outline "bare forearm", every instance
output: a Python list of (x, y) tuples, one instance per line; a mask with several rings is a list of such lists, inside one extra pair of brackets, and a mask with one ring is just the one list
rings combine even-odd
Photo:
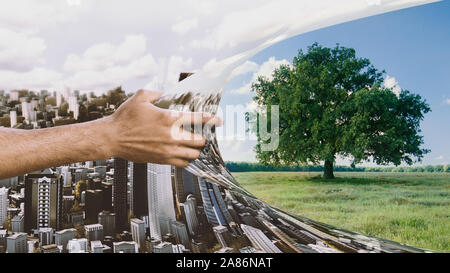
[[(152, 104), (161, 96), (161, 92), (139, 90), (134, 96), (125, 102), (110, 116), (98, 120), (85, 123), (35, 130), (19, 130), (0, 127), (0, 179), (24, 174), (32, 171), (79, 162), (106, 159), (112, 157), (120, 157), (135, 162), (148, 162), (160, 164), (168, 164), (184, 168), (189, 162), (198, 158), (206, 141), (205, 136), (194, 134), (181, 130), (181, 125), (186, 123), (192, 126), (197, 123), (221, 126), (222, 120), (209, 114), (199, 113), (185, 113), (161, 109)], [(173, 134), (179, 131), (179, 135)]]
[(20, 175), (25, 173), (50, 167), (85, 161), (106, 159), (111, 156), (110, 151), (111, 144), (109, 140), (109, 135), (113, 133), (108, 125), (110, 117), (107, 117), (102, 119), (90, 122), (43, 129), (31, 130), (23, 130), (4, 128), (0, 128), (0, 179)]

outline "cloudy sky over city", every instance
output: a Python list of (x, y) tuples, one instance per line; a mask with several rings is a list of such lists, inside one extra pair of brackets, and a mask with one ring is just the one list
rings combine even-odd
[[(379, 68), (387, 71), (385, 85), (396, 91), (405, 88), (422, 95), (430, 104), (433, 112), (427, 115), (422, 127), (426, 146), (433, 151), (424, 159), (427, 164), (450, 163), (450, 148), (448, 144), (450, 104), (449, 68), (445, 65), (450, 59), (449, 47), (450, 39), (448, 30), (450, 7), (448, 1), (439, 2), (378, 15), (376, 14), (430, 1), (414, 1), (352, 0), (344, 2), (328, 1), (305, 5), (306, 1), (270, 1), (266, 0), (230, 1), (191, 0), (162, 2), (138, 0), (131, 1), (51, 0), (36, 1), (21, 0), (4, 3), (0, 12), (0, 89), (8, 90), (21, 88), (59, 90), (66, 86), (75, 89), (100, 93), (120, 85), (129, 93), (143, 87), (150, 89), (171, 89), (181, 71), (215, 71), (221, 68), (222, 60), (253, 48), (266, 48), (241, 65), (225, 88), (222, 104), (250, 106), (252, 95), (250, 91), (251, 82), (259, 75), (270, 76), (272, 70), (281, 64), (289, 64), (300, 48), (304, 49), (316, 41), (329, 47), (339, 43), (343, 46), (354, 47), (359, 55), (368, 58)], [(225, 140), (220, 143), (224, 160), (254, 161), (253, 141)], [(349, 22), (369, 15), (376, 16)]]

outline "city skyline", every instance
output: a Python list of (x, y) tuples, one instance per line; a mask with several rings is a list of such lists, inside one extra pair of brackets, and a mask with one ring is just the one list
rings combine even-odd
[[(141, 165), (119, 158), (75, 163), (63, 166), (58, 166), (7, 179), (0, 180), (0, 219), (6, 219), (0, 231), (0, 252), (18, 253), (80, 253), (84, 252), (97, 253), (232, 253), (264, 253), (405, 252), (426, 252), (426, 250), (340, 229), (299, 216), (292, 215), (272, 207), (258, 199), (239, 185), (226, 168), (218, 150), (215, 131), (211, 129), (207, 134), (207, 142), (200, 157), (185, 168), (148, 163)], [(75, 119), (72, 110), (68, 112), (68, 104), (62, 100), (60, 107), (48, 91), (35, 94), (21, 92), (17, 101), (9, 101), (19, 111), (23, 103), (32, 97), (39, 96), (29, 114), (37, 120), (23, 118), (23, 112), (17, 111), (15, 127), (34, 128), (58, 126), (58, 124), (81, 122)], [(79, 118), (98, 118), (109, 113), (109, 108), (97, 103), (100, 98), (88, 98), (75, 94), (69, 94), (80, 107), (72, 108), (79, 111)], [(213, 106), (217, 100), (215, 96), (202, 97), (199, 93), (165, 98), (158, 103), (163, 103), (169, 108), (183, 100), (188, 109), (201, 98)], [(111, 102), (123, 90), (115, 90), (103, 99), (103, 103)], [(143, 183), (147, 188), (146, 194), (136, 192), (143, 189)]]

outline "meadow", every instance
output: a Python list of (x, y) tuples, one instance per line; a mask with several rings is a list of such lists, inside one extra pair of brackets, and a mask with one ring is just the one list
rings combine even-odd
[(335, 172), (336, 179), (332, 180), (321, 179), (321, 173), (315, 172), (236, 172), (232, 173), (242, 186), (261, 199), (269, 204), (289, 212), (332, 225), (354, 231), (440, 252), (450, 252), (450, 173), (381, 173), (359, 172)]

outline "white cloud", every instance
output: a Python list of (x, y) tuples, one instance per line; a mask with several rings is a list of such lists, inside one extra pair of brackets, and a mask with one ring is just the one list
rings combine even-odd
[(238, 67), (233, 71), (233, 76), (244, 75), (249, 73), (258, 71), (259, 67), (260, 66), (256, 63), (251, 61), (246, 61), (245, 63)]
[(184, 34), (190, 31), (191, 30), (196, 29), (198, 26), (198, 20), (197, 18), (193, 18), (191, 19), (185, 20), (178, 23), (172, 26), (172, 31), (173, 31), (179, 34)]
[(435, 158), (438, 160), (442, 160), (445, 158), (443, 157), (445, 156), (441, 155)]
[[(172, 80), (178, 77), (179, 69), (185, 68), (192, 64), (192, 59), (185, 60), (181, 57), (175, 56), (170, 57), (168, 61), (163, 58), (157, 61), (152, 54), (147, 53), (147, 41), (144, 35), (127, 35), (123, 42), (117, 45), (109, 43), (102, 43), (94, 45), (85, 50), (81, 55), (71, 54), (67, 57), (64, 67), (65, 71), (72, 73), (66, 80), (66, 84), (82, 90), (109, 88), (120, 85), (129, 80), (141, 78), (145, 78), (152, 79), (152, 82), (166, 81), (168, 76)], [(161, 75), (161, 71), (167, 71), (167, 76)]]
[(387, 75), (384, 82), (385, 87), (392, 90), (396, 95), (397, 97), (399, 96), (401, 92), (401, 88), (398, 83), (395, 77), (391, 77), (388, 75)]
[(44, 64), (43, 54), (46, 48), (44, 40), (40, 38), (23, 33), (17, 32), (3, 28), (0, 28), (0, 69), (13, 70), (29, 70), (34, 66)]
[(253, 74), (251, 80), (242, 86), (238, 88), (234, 89), (230, 91), (229, 92), (233, 94), (246, 94), (250, 92), (252, 83), (253, 83), (257, 80), (259, 76), (262, 76), (268, 79), (268, 80), (272, 80), (273, 78), (272, 74), (275, 69), (282, 65), (291, 65), (290, 62), (284, 59), (282, 60), (276, 60), (275, 57), (270, 57), (268, 60), (258, 67), (258, 68)]
[[(285, 38), (323, 27), (379, 13), (424, 3), (429, 1), (416, 0), (412, 1), (394, 0), (387, 3), (382, 3), (377, 7), (369, 7), (366, 1), (350, 0), (344, 4), (329, 0), (318, 1), (284, 0), (228, 0), (191, 0), (159, 2), (144, 0), (134, 0), (132, 6), (128, 1), (108, 0), (47, 0), (43, 1), (27, 0), (4, 1), (0, 10), (0, 28), (10, 32), (7, 37), (16, 37), (19, 42), (14, 46), (10, 45), (10, 38), (0, 38), (0, 70), (28, 72), (41, 68), (50, 71), (63, 68), (63, 81), (75, 89), (81, 89), (96, 86), (100, 88), (114, 85), (124, 80), (142, 79), (132, 84), (141, 85), (143, 77), (148, 77), (148, 82), (168, 82), (174, 77), (171, 73), (186, 66), (190, 69), (209, 68), (216, 74), (223, 72), (227, 77), (232, 70), (225, 66), (243, 63), (249, 57), (266, 47)], [(132, 32), (141, 33), (145, 36), (132, 35), (124, 41), (111, 43), (119, 37), (124, 37)], [(171, 56), (179, 56), (182, 60), (182, 64), (176, 65), (177, 61)], [(0, 88), (11, 88), (6, 83), (0, 82)], [(21, 88), (23, 83), (17, 82), (13, 88)], [(251, 67), (244, 68), (239, 73), (247, 73), (244, 69), (256, 69)], [(151, 42), (151, 52), (148, 48), (147, 42)], [(170, 68), (173, 72), (159, 71)]]
[(89, 10), (91, 1), (84, 1), (78, 0), (81, 5), (73, 5), (71, 1), (51, 0), (40, 1), (30, 0), (15, 0), (13, 1), (3, 1), (0, 11), (0, 27), (6, 27), (11, 30), (15, 30), (24, 31), (28, 33), (37, 32), (44, 27), (51, 26), (58, 23), (73, 21), (81, 14)]
[(450, 98), (448, 98), (444, 100), (444, 104), (450, 105)]
[[(1, 88), (13, 89), (20, 88), (30, 89), (34, 90), (47, 89), (52, 89), (60, 86), (63, 77), (62, 73), (48, 69), (44, 68), (36, 68), (26, 72), (19, 72), (8, 70), (0, 70), (0, 78)], [(20, 85), (17, 84), (20, 83)]]
[[(169, 90), (173, 88), (178, 81), (180, 72), (196, 72), (192, 68), (192, 59), (184, 59), (179, 56), (172, 56), (167, 59), (163, 58), (159, 60), (157, 66), (161, 67), (165, 67), (165, 69), (161, 69), (157, 74), (153, 76), (151, 81), (144, 87), (145, 89), (156, 90)], [(166, 70), (168, 72), (162, 72)]]
[(74, 72), (82, 70), (103, 70), (111, 67), (115, 65), (135, 61), (140, 58), (143, 57), (147, 49), (146, 42), (146, 37), (142, 35), (128, 35), (122, 43), (118, 45), (114, 45), (109, 43), (102, 43), (91, 46), (80, 56), (76, 54), (69, 54), (64, 65), (64, 69), (69, 72)]

